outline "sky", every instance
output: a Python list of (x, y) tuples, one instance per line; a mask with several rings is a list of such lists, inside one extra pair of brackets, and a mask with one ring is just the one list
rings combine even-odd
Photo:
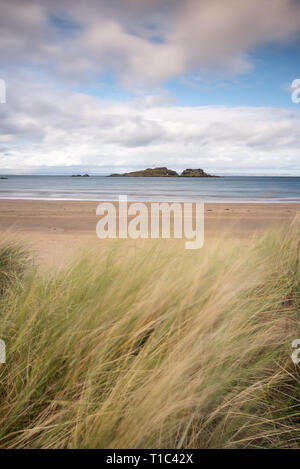
[(69, 174), (75, 172), (87, 172), (91, 174), (105, 174), (157, 166), (166, 166), (179, 171), (187, 167), (198, 168), (219, 175), (300, 175), (300, 103), (292, 102), (292, 84), (300, 75), (300, 0), (84, 0), (0, 0), (0, 82), (6, 86), (6, 103), (0, 103), (0, 174)]

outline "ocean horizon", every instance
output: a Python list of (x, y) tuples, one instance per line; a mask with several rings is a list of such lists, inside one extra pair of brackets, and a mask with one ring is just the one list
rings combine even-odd
[(75, 178), (68, 175), (7, 175), (8, 179), (0, 179), (0, 199), (7, 199), (68, 200), (82, 200), (99, 201), (118, 200), (118, 195), (127, 195), (129, 201), (176, 201), (180, 202), (191, 201), (241, 203), (300, 203), (300, 178), (288, 176), (224, 176), (217, 178), (172, 178), (140, 177), (136, 178), (128, 177), (112, 178), (100, 175), (91, 175), (87, 178)]

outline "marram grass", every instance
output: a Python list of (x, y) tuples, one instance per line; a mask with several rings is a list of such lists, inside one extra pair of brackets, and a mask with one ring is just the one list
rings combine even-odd
[(130, 241), (100, 242), (91, 250), (60, 271), (40, 271), (29, 263), (24, 272), (24, 255), (18, 248), (4, 244), (0, 250), (0, 338), (5, 340), (7, 348), (7, 363), (0, 365), (0, 448), (300, 448), (300, 400), (299, 367), (291, 361), (291, 342), (300, 337), (300, 299), (299, 230), (292, 226), (287, 232), (273, 233), (248, 241), (228, 240), (209, 242), (200, 251), (187, 251), (180, 241)]

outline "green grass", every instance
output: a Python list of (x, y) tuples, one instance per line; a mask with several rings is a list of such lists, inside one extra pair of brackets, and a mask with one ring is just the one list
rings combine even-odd
[(127, 241), (103, 242), (60, 271), (40, 271), (29, 264), (24, 272), (24, 254), (17, 247), (3, 246), (0, 251), (0, 338), (6, 341), (7, 363), (0, 366), (0, 447), (13, 448), (300, 448), (300, 402), (299, 369), (291, 360), (291, 342), (300, 336), (300, 310), (299, 231), (292, 227), (285, 233), (272, 233), (250, 241), (224, 240), (218, 243), (208, 242), (200, 251), (186, 251), (181, 241)]
[(3, 241), (0, 245), (0, 295), (4, 293), (10, 286), (19, 280), (26, 268), (29, 261), (29, 257), (27, 252), (19, 245), (14, 242), (8, 241)]

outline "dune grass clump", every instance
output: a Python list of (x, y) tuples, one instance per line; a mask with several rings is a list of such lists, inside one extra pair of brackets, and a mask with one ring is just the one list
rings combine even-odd
[(0, 337), (7, 343), (7, 363), (0, 366), (0, 447), (13, 448), (300, 448), (300, 400), (299, 367), (291, 361), (291, 342), (300, 336), (300, 311), (299, 230), (291, 228), (288, 232), (272, 233), (249, 241), (225, 240), (219, 242), (207, 241), (203, 249), (188, 252), (181, 241), (126, 241), (101, 242), (75, 262), (62, 270), (43, 273), (29, 268), (22, 282), (11, 283), (0, 299)]
[(20, 279), (22, 275), (26, 269), (29, 258), (28, 254), (24, 248), (17, 243), (13, 241), (1, 240), (0, 243), (0, 295), (4, 293), (6, 289)]

